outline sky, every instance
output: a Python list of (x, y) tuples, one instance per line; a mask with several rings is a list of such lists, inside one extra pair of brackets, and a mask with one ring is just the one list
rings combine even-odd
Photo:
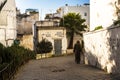
[(34, 9), (38, 9), (39, 11), (41, 20), (43, 20), (45, 16), (45, 14), (50, 13), (55, 13), (57, 9), (63, 6), (65, 6), (65, 4), (68, 4), (70, 6), (74, 6), (78, 4), (79, 5), (83, 5), (85, 3), (89, 3), (89, 0), (14, 0), (16, 1), (16, 5), (19, 10), (20, 8), (21, 13), (24, 13), (26, 11), (24, 10), (30, 8)]

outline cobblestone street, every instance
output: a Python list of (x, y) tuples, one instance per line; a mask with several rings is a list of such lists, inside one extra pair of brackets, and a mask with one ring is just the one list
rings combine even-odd
[(30, 62), (26, 64), (18, 71), (17, 75), (16, 75), (14, 80), (114, 80), (112, 79), (111, 79), (109, 75), (101, 70), (95, 68), (82, 64), (76, 64), (74, 61), (74, 57), (73, 55), (69, 55), (69, 56), (56, 57), (52, 58), (38, 60), (34, 60), (28, 61)]

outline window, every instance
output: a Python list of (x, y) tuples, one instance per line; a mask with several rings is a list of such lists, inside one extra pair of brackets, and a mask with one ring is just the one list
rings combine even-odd
[(84, 16), (87, 16), (87, 13), (85, 11)]

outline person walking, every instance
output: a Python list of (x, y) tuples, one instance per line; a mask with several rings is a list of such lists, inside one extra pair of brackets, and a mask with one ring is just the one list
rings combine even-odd
[(75, 53), (75, 62), (78, 64), (80, 64), (81, 58), (81, 54), (82, 48), (79, 41), (77, 41), (74, 46), (73, 52)]

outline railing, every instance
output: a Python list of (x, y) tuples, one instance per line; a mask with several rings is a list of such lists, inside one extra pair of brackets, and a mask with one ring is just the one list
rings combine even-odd
[(14, 61), (13, 61), (4, 68), (0, 71), (0, 80), (11, 80), (12, 79), (14, 75), (17, 70), (18, 66), (17, 68)]

